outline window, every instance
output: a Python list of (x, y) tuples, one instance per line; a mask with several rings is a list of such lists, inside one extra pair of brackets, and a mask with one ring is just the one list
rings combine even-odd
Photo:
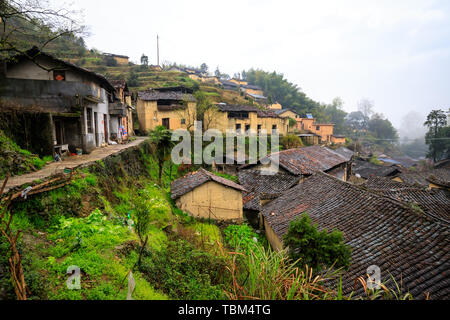
[(181, 125), (185, 125), (186, 124), (186, 120), (185, 119), (181, 119)]
[(272, 131), (273, 135), (275, 133), (277, 133), (277, 125), (272, 125)]
[(262, 125), (258, 125), (257, 128), (258, 133), (260, 133), (262, 129)]
[(241, 124), (236, 124), (236, 132), (239, 133), (241, 132)]
[(86, 108), (86, 112), (87, 126), (87, 132), (89, 133), (93, 133), (92, 118), (92, 109), (90, 108)]
[(320, 126), (316, 126), (316, 131), (320, 131)]
[(247, 134), (250, 130), (250, 125), (245, 125), (245, 131)]
[(249, 113), (247, 112), (228, 112), (228, 118), (233, 118), (248, 119), (249, 117)]
[(54, 80), (59, 81), (65, 81), (66, 79), (66, 75), (64, 70), (56, 70), (52, 72), (54, 73), (53, 74)]

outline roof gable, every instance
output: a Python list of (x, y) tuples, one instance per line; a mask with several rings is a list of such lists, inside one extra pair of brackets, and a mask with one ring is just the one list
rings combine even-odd
[(18, 64), (25, 60), (32, 61), (35, 59), (39, 59), (40, 57), (49, 59), (53, 61), (61, 66), (61, 68), (68, 68), (89, 76), (100, 84), (104, 88), (111, 92), (115, 92), (115, 88), (113, 86), (104, 76), (66, 61), (59, 59), (54, 56), (44, 52), (40, 51), (37, 47), (33, 47), (33, 48), (25, 52), (25, 54), (21, 54), (14, 57), (14, 61), (8, 64)]
[[(342, 164), (347, 162), (346, 158), (328, 148), (320, 146), (312, 146), (310, 147), (286, 150), (278, 153), (279, 159), (279, 165), (284, 169), (295, 175), (310, 175), (317, 171), (328, 171)], [(268, 156), (273, 159), (273, 155)]]
[(217, 176), (211, 172), (201, 169), (199, 171), (189, 174), (182, 178), (178, 179), (171, 184), (171, 198), (175, 200), (207, 182), (212, 181), (231, 188), (235, 189), (239, 191), (245, 191), (244, 187), (233, 182), (227, 179)]

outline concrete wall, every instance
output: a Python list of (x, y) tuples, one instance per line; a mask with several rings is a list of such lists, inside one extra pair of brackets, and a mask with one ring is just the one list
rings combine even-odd
[(239, 220), (243, 219), (243, 203), (242, 192), (215, 182), (211, 181), (202, 185), (181, 197), (176, 202), (178, 207), (182, 210), (188, 212), (196, 218), (202, 218), (218, 220)]
[[(96, 147), (99, 147), (110, 142), (109, 135), (111, 131), (110, 128), (110, 118), (108, 112), (108, 100), (106, 91), (102, 88), (100, 91), (100, 95), (103, 102), (98, 104), (89, 104), (84, 107), (83, 118), (82, 134), (83, 138), (83, 152), (88, 153), (92, 152)], [(87, 108), (92, 108), (92, 124), (93, 132), (91, 133), (88, 132), (87, 119)], [(97, 113), (97, 131), (94, 129), (96, 128), (95, 121), (95, 113)], [(105, 136), (105, 123), (108, 137)], [(105, 120), (105, 114), (106, 116), (106, 123)]]

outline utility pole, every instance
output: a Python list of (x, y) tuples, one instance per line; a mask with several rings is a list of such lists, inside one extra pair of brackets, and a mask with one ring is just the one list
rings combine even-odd
[(157, 65), (160, 66), (159, 53), (159, 35), (157, 35)]

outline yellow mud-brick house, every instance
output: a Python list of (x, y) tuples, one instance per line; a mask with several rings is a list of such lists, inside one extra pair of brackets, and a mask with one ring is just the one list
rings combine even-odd
[(175, 201), (178, 208), (190, 214), (196, 218), (211, 219), (225, 221), (225, 220), (240, 221), (243, 219), (243, 198), (242, 194), (245, 190), (243, 187), (227, 179), (218, 176), (203, 169), (190, 174), (173, 182), (171, 186), (171, 198)]
[(184, 129), (193, 130), (194, 124), (196, 120), (196, 101), (192, 94), (192, 90), (182, 87), (170, 87), (166, 88), (157, 88), (139, 92), (136, 105), (140, 128), (140, 132), (147, 133), (158, 126), (164, 126), (170, 130)]
[(220, 103), (205, 112), (204, 119), (204, 123), (205, 129), (216, 129), (225, 134), (227, 130), (235, 131), (242, 134), (249, 132), (251, 130), (255, 132), (261, 132), (261, 130), (266, 130), (267, 134), (277, 133), (281, 135), (286, 135), (288, 128), (288, 122), (271, 111), (264, 111), (254, 106), (236, 105), (231, 105)]

